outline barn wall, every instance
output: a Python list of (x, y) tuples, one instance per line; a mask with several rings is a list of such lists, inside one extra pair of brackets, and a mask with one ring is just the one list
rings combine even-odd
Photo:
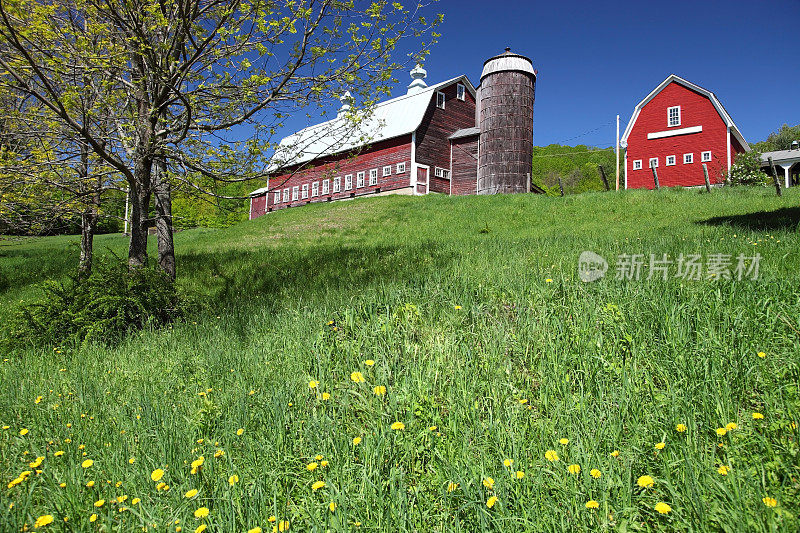
[[(445, 109), (436, 108), (436, 96), (434, 92), (417, 134), (416, 161), (421, 164), (431, 166), (431, 190), (434, 190), (434, 166), (450, 170), (450, 148), (449, 137), (458, 130), (475, 126), (475, 101), (470, 93), (466, 90), (465, 101), (457, 100), (457, 81), (441, 90), (446, 96)], [(449, 181), (446, 186), (440, 182), (436, 187), (444, 187), (443, 192), (449, 192)]]
[[(700, 153), (711, 150), (712, 160), (706, 163), (712, 183), (722, 181), (723, 172), (727, 169), (727, 126), (715, 109), (710, 99), (673, 81), (642, 108), (628, 139), (627, 158), (628, 188), (654, 188), (652, 171), (649, 167), (649, 158), (658, 157), (658, 178), (661, 186), (697, 186), (705, 184)], [(703, 132), (649, 140), (646, 134), (702, 125)], [(681, 125), (671, 128), (667, 124), (667, 107), (681, 105)], [(683, 158), (686, 153), (694, 153), (693, 164), (683, 164)], [(666, 166), (667, 155), (676, 155), (676, 165)], [(633, 170), (634, 160), (642, 160), (642, 170)]]
[[(398, 138), (382, 141), (364, 149), (362, 153), (356, 155), (348, 154), (340, 154), (319, 160), (309, 167), (279, 176), (270, 178), (270, 191), (266, 196), (266, 203), (263, 195), (254, 199), (251, 218), (255, 218), (269, 211), (311, 203), (344, 199), (364, 195), (396, 191), (401, 192), (410, 186), (411, 148), (411, 135), (406, 135)], [(291, 189), (295, 186), (302, 188), (303, 183), (309, 185), (309, 198), (286, 202), (282, 201), (276, 204), (273, 199), (275, 190)], [(369, 186), (369, 171), (374, 168), (378, 168), (378, 183), (374, 186)], [(344, 191), (344, 176), (348, 174), (353, 174), (353, 190)], [(339, 193), (333, 194), (333, 181), (335, 177), (342, 177), (342, 189)], [(365, 187), (357, 188), (357, 172), (365, 171)], [(324, 179), (330, 179), (330, 192), (326, 195), (321, 195), (322, 183)], [(316, 181), (320, 181), (320, 196), (311, 197), (312, 184)], [(383, 177), (382, 166), (392, 165), (392, 172), (390, 176)], [(396, 164), (406, 162), (406, 170), (398, 175)]]
[(478, 135), (470, 137), (465, 137), (451, 141), (452, 145), (452, 173), (451, 177), (452, 183), (451, 194), (456, 195), (461, 195), (476, 194), (477, 172), (478, 142)]

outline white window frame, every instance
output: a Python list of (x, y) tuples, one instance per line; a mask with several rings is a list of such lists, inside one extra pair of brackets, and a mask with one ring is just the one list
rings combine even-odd
[(632, 169), (635, 170), (641, 170), (642, 168), (642, 160), (634, 160)]
[(274, 192), (273, 203), (274, 204), (280, 203), (281, 201), (281, 191), (279, 190)]
[(450, 174), (450, 170), (438, 167), (435, 167), (434, 174), (437, 177), (448, 179), (449, 179)]
[(299, 186), (293, 186), (292, 189), (292, 201), (297, 201), (299, 198)]
[(309, 184), (307, 183), (303, 183), (301, 189), (301, 199), (307, 199), (309, 195)]
[(400, 174), (401, 173), (405, 173), (406, 171), (406, 163), (404, 162), (400, 162), (402, 163), (397, 163), (396, 168), (396, 173)]
[(322, 182), (322, 194), (325, 195), (329, 194), (330, 188), (330, 180), (325, 178)]
[(436, 96), (436, 107), (444, 110), (446, 105), (446, 97), (444, 93), (440, 91), (437, 91)]
[(391, 175), (392, 173), (392, 166), (390, 165), (385, 165), (387, 166), (383, 166), (382, 173), (383, 177), (386, 177)]
[[(677, 127), (681, 125), (681, 110), (680, 106), (671, 106), (673, 107), (668, 107), (667, 112), (667, 127)], [(677, 122), (673, 124), (672, 117), (672, 111), (677, 109)]]
[(683, 163), (686, 164), (692, 164), (693, 162), (693, 153), (687, 153), (683, 155)]
[(670, 156), (666, 156), (665, 166), (672, 166), (676, 165), (676, 156), (674, 155), (668, 155)]
[(346, 174), (344, 178), (344, 189), (345, 191), (350, 190), (353, 188), (353, 175), (351, 174)]
[(378, 169), (376, 168), (370, 170), (369, 179), (369, 185), (372, 186), (377, 185), (378, 179)]
[(356, 186), (357, 188), (361, 188), (365, 186), (365, 173), (366, 172), (362, 171), (357, 173), (357, 181)]
[(335, 177), (333, 180), (333, 193), (339, 193), (341, 190), (341, 177)]
[(657, 157), (655, 158), (650, 158), (649, 161), (649, 168), (658, 168), (659, 164), (658, 158)]
[(283, 193), (283, 202), (289, 202), (290, 200), (290, 188), (284, 188)]
[(704, 151), (702, 152), (701, 153), (701, 162), (711, 162), (712, 160), (712, 152), (710, 151)]
[(460, 83), (458, 84), (457, 85), (457, 98), (458, 100), (465, 101), (466, 89), (465, 85)]
[(319, 181), (316, 181), (312, 183), (311, 194), (312, 197), (316, 197), (319, 196)]

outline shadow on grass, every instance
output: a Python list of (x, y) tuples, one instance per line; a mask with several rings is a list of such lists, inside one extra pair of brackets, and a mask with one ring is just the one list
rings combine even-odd
[(321, 295), (350, 294), (376, 289), (403, 279), (408, 286), (421, 285), (430, 272), (448, 267), (456, 255), (455, 250), (443, 250), (436, 244), (424, 243), (411, 246), (367, 246), (357, 247), (337, 245), (324, 245), (311, 248), (268, 250), (252, 252), (236, 251), (217, 253), (200, 253), (182, 254), (178, 259), (180, 268), (187, 273), (193, 290), (202, 294), (217, 309), (260, 300), (261, 306), (271, 299), (308, 297), (316, 300)]
[(716, 217), (697, 222), (700, 224), (719, 226), (729, 226), (748, 230), (759, 231), (797, 230), (800, 223), (800, 207), (787, 207), (771, 211), (762, 211), (748, 214)]

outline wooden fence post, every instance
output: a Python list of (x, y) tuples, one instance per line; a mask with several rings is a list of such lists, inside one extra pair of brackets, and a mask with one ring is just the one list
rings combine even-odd
[(777, 177), (777, 175), (773, 159), (770, 155), (768, 159), (774, 183), (776, 190), (776, 192), (779, 197), (782, 196), (782, 192), (781, 188), (780, 181)]
[(655, 188), (656, 190), (660, 190), (660, 188), (659, 179), (657, 174), (657, 170), (655, 166), (651, 166), (652, 171), (654, 180)]
[(560, 190), (560, 193), (563, 198), (564, 195), (564, 191), (562, 181), (559, 175), (558, 180), (558, 182)]
[(702, 165), (704, 173), (705, 184), (707, 192), (711, 194), (711, 189), (707, 166), (704, 162)]
[(610, 186), (606, 176), (605, 173), (604, 169), (602, 165), (598, 165), (598, 167), (600, 174), (602, 180), (605, 187), (606, 191), (610, 191)]

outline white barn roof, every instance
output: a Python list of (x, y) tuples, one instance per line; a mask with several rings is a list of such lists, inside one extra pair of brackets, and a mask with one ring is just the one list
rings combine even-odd
[[(348, 118), (340, 117), (306, 128), (284, 138), (280, 142), (272, 159), (272, 170), (308, 162), (318, 158), (344, 152), (370, 144), (410, 134), (419, 128), (434, 93), (438, 90), (457, 82), (462, 82), (474, 98), (475, 89), (466, 77), (462, 75), (435, 85), (376, 104), (371, 113), (359, 124), (355, 125)], [(266, 187), (252, 192), (251, 195), (257, 195), (267, 191)]]
[(625, 130), (621, 140), (621, 147), (627, 147), (627, 140), (637, 119), (642, 108), (671, 83), (675, 82), (689, 89), (709, 98), (718, 113), (727, 127), (731, 128), (731, 133), (748, 153), (751, 149), (738, 128), (719, 100), (714, 93), (688, 81), (674, 74), (671, 74), (639, 103), (635, 106), (633, 114)]

